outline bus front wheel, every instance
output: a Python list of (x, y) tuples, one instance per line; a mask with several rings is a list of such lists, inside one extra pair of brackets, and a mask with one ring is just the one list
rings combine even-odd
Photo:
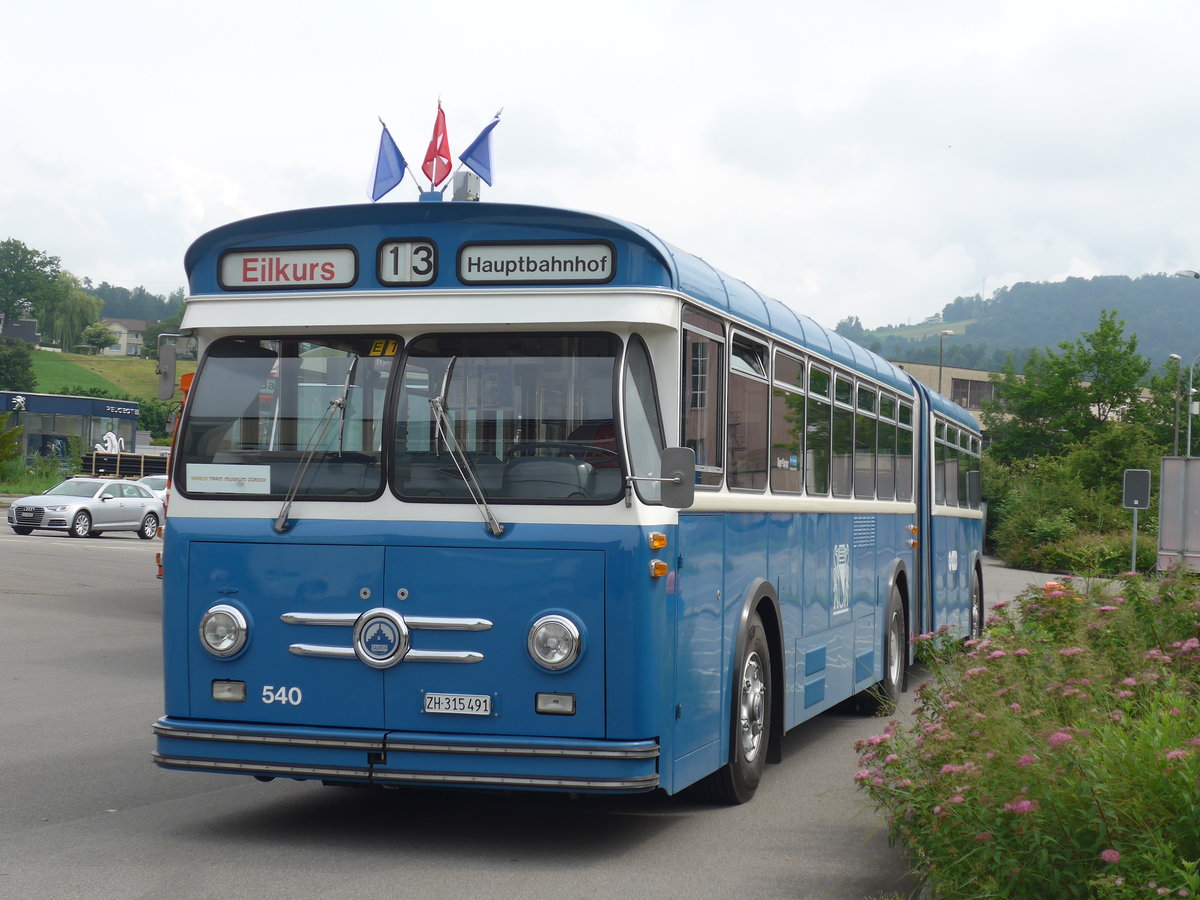
[(708, 796), (717, 802), (730, 805), (745, 803), (753, 797), (759, 786), (765, 765), (770, 732), (772, 693), (770, 649), (760, 616), (754, 612), (749, 619), (747, 637), (738, 665), (734, 672), (732, 722), (728, 763), (708, 777), (704, 784)]

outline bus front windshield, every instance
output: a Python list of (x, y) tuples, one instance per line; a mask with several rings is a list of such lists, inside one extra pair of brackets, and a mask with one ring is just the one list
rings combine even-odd
[(232, 338), (216, 342), (207, 355), (188, 403), (188, 416), (179, 440), (180, 463), (175, 475), (183, 492), (190, 495), (282, 497), (294, 488), (296, 496), (347, 499), (375, 496), (382, 492), (381, 452), (385, 402), (390, 373), (401, 344), (396, 337), (360, 335), (331, 338), (278, 339)]
[(516, 334), (444, 334), (419, 337), (407, 347), (396, 415), (393, 486), (402, 499), (428, 501), (447, 499), (471, 501), (471, 475), (488, 502), (612, 502), (622, 495), (622, 462), (614, 424), (614, 377), (621, 342), (612, 334), (520, 333)]

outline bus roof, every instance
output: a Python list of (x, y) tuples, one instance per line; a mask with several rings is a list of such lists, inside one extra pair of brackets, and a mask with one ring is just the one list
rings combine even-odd
[[(721, 272), (701, 258), (673, 246), (642, 227), (606, 216), (554, 208), (507, 203), (441, 202), (356, 204), (276, 212), (227, 224), (202, 235), (188, 249), (184, 261), (192, 295), (225, 293), (217, 277), (221, 253), (237, 248), (278, 249), (338, 245), (354, 247), (357, 255), (371, 261), (380, 242), (412, 235), (437, 242), (444, 255), (468, 243), (524, 243), (598, 240), (609, 242), (616, 248), (616, 266), (607, 286), (672, 289), (720, 311), (911, 395), (913, 383), (903, 370), (782, 303)], [(376, 281), (374, 264), (364, 264), (356, 281), (340, 290), (394, 290)], [(463, 289), (454, 266), (442, 264), (429, 288)]]

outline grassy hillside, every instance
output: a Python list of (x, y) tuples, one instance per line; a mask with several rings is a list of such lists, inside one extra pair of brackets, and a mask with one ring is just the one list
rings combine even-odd
[[(66, 387), (96, 388), (141, 399), (156, 398), (158, 377), (155, 373), (155, 361), (148, 359), (81, 355), (35, 350), (33, 354), (33, 366), (37, 384), (36, 391), (40, 393), (62, 393)], [(195, 370), (195, 362), (179, 361), (178, 375)]]

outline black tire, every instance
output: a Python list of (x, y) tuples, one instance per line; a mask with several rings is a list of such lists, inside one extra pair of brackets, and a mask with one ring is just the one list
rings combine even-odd
[(31, 534), (34, 529), (32, 527), (24, 526), (11, 526), (13, 532), (21, 536), (25, 536)]
[(90, 515), (86, 510), (82, 510), (73, 517), (68, 533), (70, 537), (81, 538), (91, 536), (92, 532), (92, 520)]
[(156, 537), (158, 529), (158, 517), (153, 513), (147, 513), (142, 522), (137, 533), (139, 538), (144, 540), (148, 540)]
[(770, 737), (772, 695), (771, 652), (760, 616), (757, 612), (750, 615), (746, 640), (734, 674), (732, 689), (732, 715), (728, 763), (704, 781), (705, 794), (714, 801), (728, 805), (742, 804), (750, 800), (758, 789), (765, 766)]
[(982, 585), (978, 570), (973, 570), (971, 578), (971, 595), (970, 599), (971, 609), (970, 636), (975, 639), (982, 639), (985, 617), (985, 608)]
[(907, 633), (903, 605), (897, 588), (893, 587), (890, 592), (885, 612), (882, 648), (883, 656), (883, 679), (857, 696), (857, 706), (860, 712), (869, 715), (888, 715), (895, 709), (903, 692), (907, 659)]

